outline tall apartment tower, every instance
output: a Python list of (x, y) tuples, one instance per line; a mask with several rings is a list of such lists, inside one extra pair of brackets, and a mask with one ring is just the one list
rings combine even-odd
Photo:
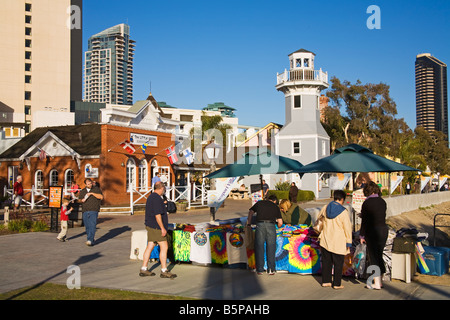
[(93, 102), (129, 105), (133, 105), (133, 65), (135, 41), (130, 39), (130, 27), (125, 24), (119, 24), (90, 37), (88, 41), (88, 49), (85, 53), (84, 88), (84, 101)]
[(428, 53), (416, 55), (415, 68), (416, 102), (416, 125), (424, 127), (428, 131), (440, 131), (446, 134), (448, 142), (448, 109), (447, 86), (447, 65)]
[(82, 0), (49, 0), (45, 1), (27, 0), (0, 0), (0, 109), (1, 143), (22, 137), (28, 132), (39, 126), (62, 124), (59, 120), (73, 118), (70, 112), (70, 102), (82, 99), (82, 6)]

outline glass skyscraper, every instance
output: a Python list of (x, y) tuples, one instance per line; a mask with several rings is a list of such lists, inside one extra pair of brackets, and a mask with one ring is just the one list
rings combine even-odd
[(84, 101), (91, 102), (131, 105), (133, 104), (133, 62), (135, 42), (130, 39), (130, 27), (126, 24), (119, 24), (90, 37), (88, 41), (88, 49), (85, 53), (84, 80)]

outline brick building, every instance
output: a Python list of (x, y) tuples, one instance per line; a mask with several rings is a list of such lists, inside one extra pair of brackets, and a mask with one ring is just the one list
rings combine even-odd
[[(175, 174), (164, 150), (174, 144), (172, 134), (168, 132), (152, 131), (118, 125), (90, 123), (81, 125), (37, 128), (14, 145), (0, 155), (0, 186), (3, 190), (5, 186), (10, 189), (19, 173), (23, 178), (23, 186), (28, 193), (23, 199), (31, 201), (31, 190), (38, 194), (45, 196), (49, 186), (56, 185), (63, 186), (65, 195), (70, 196), (69, 191), (72, 181), (76, 181), (80, 187), (84, 187), (84, 179), (88, 176), (99, 183), (104, 195), (103, 206), (130, 206), (130, 183), (138, 192), (146, 192), (151, 186), (151, 179), (155, 170), (162, 172), (163, 180), (172, 185), (175, 181)], [(129, 139), (133, 141), (132, 147), (136, 150), (131, 154), (120, 144)], [(140, 147), (145, 141), (150, 141), (144, 153)], [(34, 201), (44, 201), (36, 197)], [(144, 203), (146, 198), (142, 198), (140, 202)]]

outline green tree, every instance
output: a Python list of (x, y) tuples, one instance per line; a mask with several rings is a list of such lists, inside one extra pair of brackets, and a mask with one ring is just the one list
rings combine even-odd
[(334, 77), (331, 80), (332, 85), (327, 95), (330, 99), (331, 105), (325, 111), (325, 117), (324, 126), (332, 139), (336, 139), (333, 143), (338, 147), (350, 143), (356, 143), (368, 147), (378, 154), (385, 155), (398, 156), (398, 151), (402, 141), (402, 134), (409, 132), (411, 131), (403, 119), (396, 119), (397, 112), (396, 105), (389, 93), (390, 86), (382, 83), (378, 84), (362, 84), (359, 80), (353, 84), (348, 81), (341, 82), (338, 78)]

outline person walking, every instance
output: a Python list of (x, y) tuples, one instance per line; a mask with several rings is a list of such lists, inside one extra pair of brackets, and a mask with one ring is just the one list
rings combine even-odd
[(145, 211), (145, 224), (147, 232), (147, 246), (143, 255), (143, 263), (139, 273), (140, 276), (153, 276), (156, 274), (148, 270), (148, 263), (153, 249), (156, 242), (160, 248), (160, 255), (159, 255), (161, 267), (160, 277), (173, 279), (177, 277), (177, 275), (169, 271), (167, 267), (168, 237), (167, 233), (168, 227), (168, 221), (167, 208), (162, 197), (165, 192), (165, 186), (163, 182), (159, 181), (154, 184), (154, 189), (147, 199)]
[(65, 243), (67, 234), (68, 229), (68, 225), (69, 215), (73, 209), (73, 208), (68, 209), (68, 206), (70, 202), (71, 201), (65, 198), (62, 200), (61, 213), (61, 230), (57, 237), (58, 240)]
[(384, 199), (381, 198), (381, 191), (377, 184), (370, 182), (363, 188), (363, 193), (368, 198), (362, 203), (360, 218), (361, 216), (360, 241), (362, 243), (366, 243), (370, 265), (375, 265), (379, 267), (380, 272), (380, 276), (374, 277), (374, 284), (368, 289), (381, 289), (382, 285), (381, 276), (386, 270), (383, 258), (383, 252), (388, 236), (388, 228), (385, 221), (386, 219), (386, 215), (387, 205)]
[(22, 201), (23, 196), (24, 192), (22, 181), (23, 179), (21, 175), (18, 175), (16, 179), (16, 181), (13, 186), (14, 207), (14, 211), (15, 211), (19, 208)]
[[(345, 192), (341, 190), (335, 190), (332, 202), (322, 208), (317, 219), (324, 215), (323, 228), (318, 238), (322, 257), (322, 287), (332, 287), (335, 289), (344, 289), (341, 283), (345, 256), (349, 251), (352, 241), (352, 228), (350, 220), (350, 212), (343, 206), (346, 196)], [(332, 273), (334, 275), (332, 281)]]
[(255, 249), (256, 271), (258, 275), (262, 275), (264, 271), (264, 245), (266, 245), (267, 266), (269, 275), (274, 275), (276, 271), (275, 261), (276, 247), (276, 223), (280, 228), (283, 223), (280, 210), (277, 204), (278, 200), (275, 195), (270, 195), (268, 200), (261, 200), (255, 203), (249, 210), (247, 225), (251, 225), (252, 217), (256, 213)]
[(82, 203), (82, 212), (83, 222), (85, 226), (87, 237), (86, 245), (91, 247), (94, 243), (96, 229), (98, 214), (103, 196), (102, 192), (98, 186), (94, 186), (93, 182), (90, 178), (86, 178), (84, 182), (86, 186), (80, 192), (79, 199)]

